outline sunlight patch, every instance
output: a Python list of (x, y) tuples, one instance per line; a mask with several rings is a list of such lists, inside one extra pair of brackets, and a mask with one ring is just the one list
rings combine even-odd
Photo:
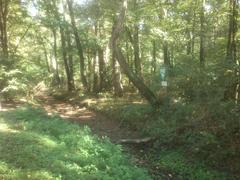
[(9, 128), (7, 124), (4, 123), (0, 123), (0, 132), (6, 132), (11, 133), (15, 133), (19, 132), (19, 131), (12, 129)]

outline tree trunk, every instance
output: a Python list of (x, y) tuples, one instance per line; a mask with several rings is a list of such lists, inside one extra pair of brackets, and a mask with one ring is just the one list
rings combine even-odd
[(97, 51), (94, 52), (93, 65), (93, 90), (91, 90), (95, 93), (98, 93), (99, 92), (98, 79), (98, 75), (96, 71), (96, 69), (98, 61)]
[(57, 56), (57, 37), (56, 30), (54, 29), (51, 31), (53, 32), (53, 36), (54, 44), (53, 43), (54, 62), (55, 65), (53, 65), (54, 71), (54, 76), (53, 78), (55, 78), (52, 80), (56, 81), (57, 84), (60, 85), (60, 80), (61, 82), (59, 75), (59, 70)]
[(163, 49), (164, 61), (164, 65), (166, 65), (168, 67), (172, 66), (171, 65), (169, 53), (168, 42), (165, 40), (163, 43)]
[(152, 59), (153, 57), (152, 61), (152, 65), (151, 72), (153, 76), (156, 74), (156, 62), (157, 64), (156, 53), (157, 49), (156, 48), (156, 42), (154, 39), (152, 42), (153, 49), (152, 52)]
[(60, 27), (61, 40), (62, 50), (62, 55), (63, 57), (65, 70), (67, 78), (67, 85), (68, 91), (70, 91), (71, 92), (74, 88), (71, 81), (71, 75), (68, 61), (67, 57), (66, 40), (64, 32), (63, 27)]
[(80, 62), (80, 74), (83, 86), (86, 89), (88, 89), (88, 86), (85, 74), (85, 69), (84, 60), (85, 62), (84, 57), (83, 50), (79, 35), (78, 36), (78, 31), (76, 26), (74, 14), (72, 6), (73, 4), (72, 0), (67, 0), (67, 1), (69, 12), (70, 17), (73, 30), (75, 38), (77, 48)]
[(8, 51), (8, 42), (7, 25), (7, 21), (8, 11), (9, 1), (7, 0), (0, 0), (0, 32), (1, 38), (0, 36), (1, 42), (1, 47), (3, 56), (5, 59), (3, 60), (7, 61), (5, 60), (7, 59), (9, 54)]
[(124, 24), (127, 7), (127, 0), (124, 0), (123, 3), (122, 9), (118, 17), (117, 22), (113, 25), (112, 38), (111, 36), (112, 43), (112, 47), (115, 54), (116, 52), (116, 58), (118, 61), (122, 69), (131, 81), (136, 87), (142, 95), (142, 96), (146, 98), (149, 103), (154, 107), (158, 107), (160, 103), (157, 99), (153, 92), (148, 88), (138, 76), (134, 73), (132, 71), (129, 67), (123, 54), (121, 51), (121, 49), (119, 46), (119, 37), (123, 30), (123, 24)]
[(195, 33), (196, 19), (196, 12), (194, 11), (193, 19), (192, 28), (192, 34), (191, 49), (192, 59), (194, 59), (195, 45)]
[[(239, 64), (239, 62), (237, 60), (237, 36), (236, 38), (238, 28), (237, 26), (238, 8), (238, 4), (237, 0), (229, 0), (229, 25), (228, 36), (227, 51), (227, 55), (226, 57), (229, 62), (234, 65), (235, 64)], [(239, 99), (239, 83), (240, 85), (239, 78), (239, 71), (235, 70), (235, 75), (236, 77), (226, 90), (224, 94), (224, 99), (227, 100), (231, 99), (238, 103)]]
[(191, 20), (191, 12), (188, 11), (187, 15), (186, 16), (187, 25), (186, 26), (186, 40), (187, 38), (186, 47), (186, 54), (189, 55), (191, 54), (191, 46), (192, 42), (191, 33), (192, 33), (190, 28)]
[(205, 65), (205, 34), (204, 36), (205, 30), (205, 25), (204, 27), (205, 19), (204, 10), (205, 0), (202, 0), (200, 14), (200, 55), (199, 53), (200, 59), (200, 63), (201, 67), (204, 67)]
[(137, 22), (134, 26), (133, 40), (134, 56), (135, 71), (137, 75), (141, 78), (142, 77), (141, 68), (140, 56), (139, 49), (140, 49), (139, 46), (139, 28)]
[(115, 53), (113, 50), (112, 55), (112, 78), (114, 79), (112, 79), (114, 90), (114, 94), (119, 97), (123, 96), (123, 88), (121, 82), (121, 74), (118, 62), (117, 63)]
[(99, 67), (99, 91), (101, 92), (105, 87), (105, 77), (106, 79), (105, 74), (105, 69), (104, 54), (103, 49), (100, 47), (98, 50)]
[(237, 53), (236, 37), (238, 28), (237, 27), (237, 18), (238, 14), (237, 7), (237, 0), (230, 0), (229, 3), (229, 26), (228, 35), (227, 52), (227, 60), (229, 60), (231, 62), (235, 63), (237, 59), (236, 55)]
[(74, 75), (74, 69), (73, 60), (72, 49), (71, 34), (68, 29), (67, 31), (67, 41), (68, 49), (67, 47), (68, 51), (67, 53), (68, 57), (68, 62), (69, 72), (70, 78), (69, 76), (70, 82), (71, 89), (70, 87), (69, 90), (70, 91), (75, 90)]

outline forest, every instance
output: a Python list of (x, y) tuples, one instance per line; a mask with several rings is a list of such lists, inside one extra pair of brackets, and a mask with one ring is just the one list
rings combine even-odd
[(0, 179), (7, 180), (46, 180), (50, 179), (77, 180), (203, 180), (240, 180), (240, 18), (240, 0), (0, 0)]

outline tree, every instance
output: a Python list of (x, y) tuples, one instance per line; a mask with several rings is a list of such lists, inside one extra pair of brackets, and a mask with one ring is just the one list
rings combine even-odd
[(238, 16), (238, 4), (237, 0), (229, 0), (229, 22), (228, 35), (227, 52), (227, 59), (228, 61), (236, 63), (237, 57), (237, 39), (236, 39), (238, 28), (237, 20)]
[(204, 8), (205, 4), (205, 0), (201, 0), (200, 18), (200, 53), (199, 51), (200, 63), (201, 67), (204, 67), (205, 65), (205, 33), (204, 35), (205, 31), (205, 10)]
[(150, 104), (154, 107), (158, 107), (160, 103), (157, 99), (153, 92), (149, 89), (137, 75), (132, 72), (128, 65), (122, 52), (121, 53), (121, 49), (119, 46), (119, 41), (120, 33), (122, 32), (123, 28), (123, 26), (126, 14), (128, 1), (126, 0), (124, 0), (123, 3), (121, 11), (116, 22), (113, 26), (112, 37), (111, 36), (112, 42), (112, 47), (115, 54), (116, 52), (116, 58), (118, 61), (121, 67), (126, 74), (130, 80), (136, 87), (142, 95), (142, 96), (146, 98)]
[(71, 22), (75, 38), (75, 40), (78, 52), (80, 65), (80, 73), (83, 86), (86, 89), (88, 89), (87, 78), (86, 80), (85, 71), (85, 60), (84, 56), (83, 49), (78, 32), (75, 20), (75, 18), (73, 10), (73, 1), (71, 0), (67, 0), (68, 7), (69, 11), (70, 19), (71, 17)]
[(3, 57), (7, 59), (8, 57), (8, 40), (7, 23), (7, 18), (9, 11), (9, 1), (7, 0), (0, 0), (0, 32), (1, 46)]

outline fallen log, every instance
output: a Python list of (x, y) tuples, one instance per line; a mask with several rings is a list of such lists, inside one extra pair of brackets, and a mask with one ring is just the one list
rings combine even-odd
[(135, 139), (121, 139), (117, 142), (120, 144), (143, 144), (152, 142), (157, 139), (154, 137), (145, 137), (147, 138)]

